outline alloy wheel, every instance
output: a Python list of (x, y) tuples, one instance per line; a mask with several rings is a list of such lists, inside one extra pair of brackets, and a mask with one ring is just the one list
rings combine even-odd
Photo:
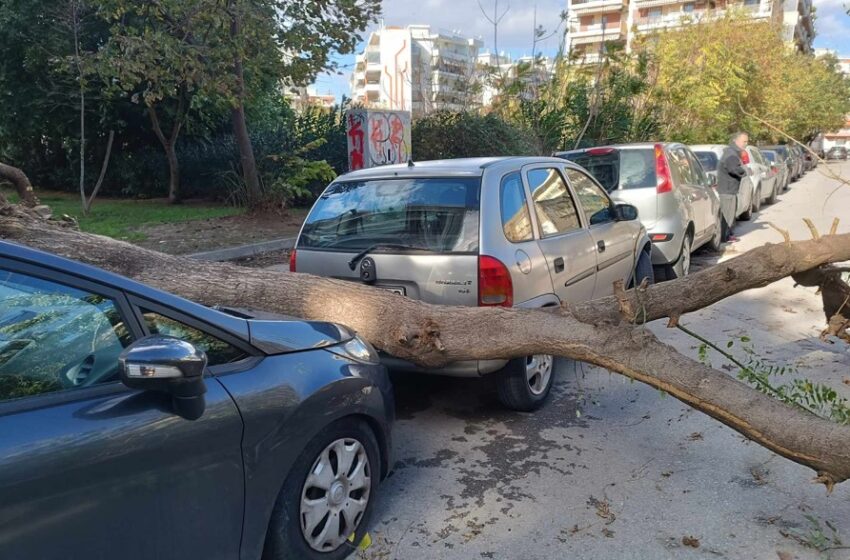
[(553, 358), (549, 355), (533, 355), (526, 358), (526, 377), (528, 381), (530, 390), (535, 395), (540, 395), (546, 392), (552, 373), (553, 365)]

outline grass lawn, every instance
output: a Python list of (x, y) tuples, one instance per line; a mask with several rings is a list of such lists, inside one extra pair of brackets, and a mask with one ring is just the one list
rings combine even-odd
[[(88, 216), (83, 216), (79, 196), (68, 193), (49, 191), (37, 191), (36, 194), (42, 203), (51, 207), (55, 216), (66, 214), (77, 219), (82, 230), (88, 232), (131, 241), (145, 240), (145, 235), (134, 229), (140, 226), (149, 224), (170, 223), (243, 214), (243, 209), (203, 202), (188, 202), (177, 205), (168, 204), (164, 199), (151, 200), (119, 199), (104, 198), (95, 200)], [(3, 194), (12, 202), (17, 202), (17, 195), (11, 189), (3, 189)]]

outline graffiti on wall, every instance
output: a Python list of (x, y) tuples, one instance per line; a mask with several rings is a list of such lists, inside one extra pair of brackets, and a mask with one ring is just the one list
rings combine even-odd
[(352, 110), (347, 113), (347, 133), (349, 160), (349, 169), (353, 170), (383, 165), (407, 162), (411, 155), (410, 142), (410, 114), (404, 111), (388, 111)]
[(347, 115), (347, 137), (349, 160), (349, 169), (352, 171), (364, 168), (365, 158), (365, 132), (366, 116), (364, 112), (349, 111)]

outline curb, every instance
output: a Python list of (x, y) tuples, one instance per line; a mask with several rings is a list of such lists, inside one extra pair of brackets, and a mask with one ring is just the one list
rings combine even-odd
[(279, 239), (209, 251), (185, 255), (189, 258), (206, 261), (226, 261), (253, 256), (263, 253), (293, 248), (296, 237)]

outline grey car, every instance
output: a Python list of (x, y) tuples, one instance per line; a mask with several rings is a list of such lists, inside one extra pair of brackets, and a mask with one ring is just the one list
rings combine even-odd
[(761, 152), (765, 159), (771, 167), (772, 172), (776, 174), (777, 178), (776, 182), (778, 191), (787, 191), (790, 180), (788, 168), (784, 163), (780, 154), (774, 151), (766, 149), (761, 149)]
[(657, 280), (670, 279), (686, 276), (690, 269), (691, 253), (705, 244), (713, 250), (719, 250), (722, 240), (722, 226), (719, 197), (712, 187), (712, 182), (691, 150), (682, 143), (644, 143), (598, 147), (556, 153), (555, 155), (575, 162), (588, 170), (610, 194), (614, 200), (635, 205), (652, 241), (652, 262)]
[[(751, 219), (752, 215), (759, 210), (761, 203), (761, 198), (755, 196), (757, 190), (753, 182), (753, 175), (742, 177), (738, 191), (735, 218), (745, 221)], [(705, 171), (716, 181), (717, 177), (717, 169), (726, 145), (718, 144), (706, 144), (702, 145), (690, 145), (691, 149), (700, 161)]]
[[(318, 199), (304, 223), (290, 261), (291, 270), (364, 283), (433, 304), (543, 308), (610, 295), (616, 281), (652, 280), (651, 244), (633, 206), (616, 204), (585, 170), (561, 159), (541, 157), (504, 157), (419, 162), (357, 171), (338, 177)], [(439, 370), (423, 370), (387, 356), (385, 363), (393, 368), (461, 376), (493, 375), (502, 403), (515, 410), (533, 410), (543, 403), (552, 385), (552, 357), (540, 355), (520, 359), (459, 362)]]
[(95, 268), (13, 244), (0, 242), (0, 558), (51, 560), (247, 559), (272, 558), (340, 559), (354, 550), (348, 537), (365, 530), (381, 479), (389, 470), (394, 404), (391, 385), (374, 349), (343, 327), (241, 310), (210, 309)]

